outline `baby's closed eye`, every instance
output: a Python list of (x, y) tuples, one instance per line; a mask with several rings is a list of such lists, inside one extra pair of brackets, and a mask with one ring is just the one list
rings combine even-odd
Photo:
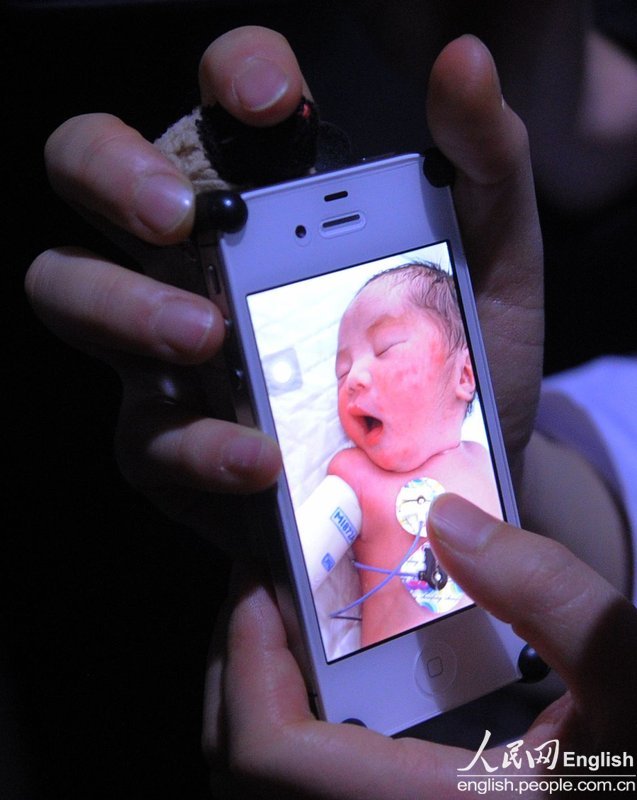
[(351, 361), (347, 360), (337, 360), (335, 367), (336, 378), (339, 382), (346, 378), (350, 371), (351, 367)]
[(369, 339), (369, 343), (376, 357), (382, 356), (396, 347), (406, 342), (409, 338), (409, 329), (404, 325), (393, 322), (385, 322), (371, 327), (368, 332)]
[(386, 340), (376, 343), (374, 349), (375, 355), (378, 357), (384, 355), (397, 346), (406, 342), (406, 338), (393, 338), (395, 339)]

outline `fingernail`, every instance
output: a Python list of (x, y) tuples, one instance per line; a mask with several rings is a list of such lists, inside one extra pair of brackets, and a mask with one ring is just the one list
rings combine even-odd
[(248, 433), (229, 440), (223, 451), (221, 461), (223, 468), (237, 475), (253, 474), (265, 465), (269, 460), (270, 441), (259, 433), (252, 434)]
[(429, 512), (428, 524), (433, 527), (434, 539), (458, 552), (475, 552), (480, 550), (488, 541), (492, 532), (498, 524), (496, 520), (477, 507), (456, 495), (448, 494), (437, 499), (432, 505)]
[(289, 78), (277, 64), (267, 59), (256, 57), (247, 60), (243, 70), (233, 78), (233, 88), (236, 98), (244, 109), (251, 111), (262, 111), (272, 106), (283, 96), (289, 85)]
[(143, 224), (156, 233), (163, 234), (170, 233), (180, 226), (191, 211), (194, 201), (193, 191), (189, 183), (173, 175), (161, 174), (147, 176), (140, 184), (135, 194), (135, 205), (137, 217)]
[(172, 297), (162, 302), (158, 309), (154, 322), (155, 329), (160, 338), (173, 350), (190, 355), (197, 355), (203, 341), (208, 334), (213, 324), (213, 318), (212, 311), (189, 300), (178, 297)]
[[(474, 43), (474, 53), (478, 62), (482, 63), (486, 60), (490, 68), (492, 85), (494, 94), (493, 95), (494, 98), (499, 98), (502, 108), (506, 107), (502, 91), (500, 78), (496, 63), (490, 50), (483, 41), (473, 34), (465, 34), (463, 38), (470, 40)], [(477, 62), (475, 67), (480, 68)]]

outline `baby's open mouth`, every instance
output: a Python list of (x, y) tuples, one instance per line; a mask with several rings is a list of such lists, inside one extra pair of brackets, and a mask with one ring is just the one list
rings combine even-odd
[(363, 421), (367, 434), (378, 428), (382, 425), (381, 421), (373, 416), (366, 415), (363, 417)]

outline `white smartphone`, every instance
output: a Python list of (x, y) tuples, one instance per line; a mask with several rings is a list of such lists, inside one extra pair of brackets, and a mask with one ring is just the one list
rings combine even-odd
[(518, 519), (470, 282), (449, 188), (433, 186), (425, 175), (423, 155), (405, 154), (242, 193), (248, 212), (246, 225), (236, 233), (200, 235), (199, 246), (208, 292), (229, 320), (228, 365), (234, 376), (236, 409), (240, 423), (255, 425), (279, 441), (285, 466), (274, 495), (279, 529), (265, 532), (279, 603), (319, 717), (333, 722), (352, 721), (391, 735), (520, 678), (518, 661), (525, 644), (508, 627), (479, 608), (438, 564), (426, 538), (426, 514), (435, 496), (453, 490), (515, 525)]

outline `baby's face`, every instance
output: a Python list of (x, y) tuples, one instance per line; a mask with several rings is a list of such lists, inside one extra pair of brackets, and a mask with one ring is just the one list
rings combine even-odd
[(392, 290), (386, 281), (380, 280), (364, 289), (345, 312), (340, 325), (336, 367), (339, 417), (347, 435), (374, 463), (386, 470), (404, 472), (415, 469), (437, 452), (449, 446), (449, 429), (453, 427), (456, 438), (459, 434), (458, 400), (453, 379), (457, 359), (450, 355), (443, 333), (432, 315), (411, 305), (400, 288)]

